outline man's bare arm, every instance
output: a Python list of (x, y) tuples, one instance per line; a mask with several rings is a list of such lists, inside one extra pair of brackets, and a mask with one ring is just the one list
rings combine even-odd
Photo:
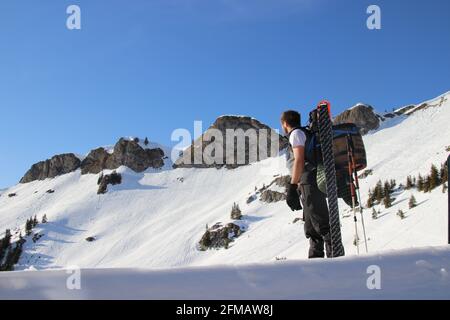
[(304, 167), (304, 147), (295, 147), (294, 149), (293, 147), (294, 161), (292, 171), (291, 184), (299, 184), (302, 173), (303, 175)]

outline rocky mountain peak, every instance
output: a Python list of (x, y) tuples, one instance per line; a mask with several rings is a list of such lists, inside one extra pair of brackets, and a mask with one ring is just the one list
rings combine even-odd
[(51, 178), (74, 171), (80, 167), (81, 161), (79, 158), (72, 153), (68, 153), (54, 156), (50, 159), (33, 164), (32, 166), (22, 178), (19, 183), (27, 183), (36, 180), (43, 180), (47, 178)]
[(382, 120), (382, 118), (375, 112), (373, 107), (367, 104), (359, 103), (353, 107), (343, 112), (337, 116), (333, 120), (334, 124), (353, 123), (360, 128), (361, 134), (365, 134), (371, 130), (378, 129)]
[[(260, 144), (267, 148), (266, 156), (275, 156), (278, 151), (285, 149), (288, 145), (288, 141), (274, 130), (268, 126), (253, 118), (248, 116), (225, 115), (217, 118), (211, 126), (204, 132), (202, 136), (193, 142), (190, 147), (184, 150), (180, 157), (173, 165), (174, 168), (183, 167), (188, 167), (205, 168), (214, 167), (219, 168), (225, 166), (228, 168), (234, 168), (257, 161), (262, 160), (258, 152)], [(235, 135), (243, 133), (245, 136), (243, 162), (238, 161), (239, 140), (236, 136), (229, 138), (233, 140), (234, 146), (230, 148), (234, 153), (232, 162), (227, 156), (227, 135), (231, 133)], [(203, 153), (198, 162), (197, 156), (199, 149), (201, 153), (214, 145), (210, 144), (217, 142), (216, 133), (220, 133), (223, 140), (220, 150), (214, 150), (211, 157)], [(256, 139), (251, 139), (252, 133), (255, 133)], [(222, 156), (216, 156), (216, 152), (222, 152)], [(275, 149), (278, 143), (278, 150)]]

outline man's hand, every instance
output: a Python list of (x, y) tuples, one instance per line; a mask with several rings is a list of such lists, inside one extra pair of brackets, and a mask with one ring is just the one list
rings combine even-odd
[(296, 184), (290, 184), (287, 190), (287, 196), (286, 201), (287, 205), (291, 208), (292, 211), (302, 210), (302, 207), (300, 203), (300, 196), (298, 190), (298, 185)]

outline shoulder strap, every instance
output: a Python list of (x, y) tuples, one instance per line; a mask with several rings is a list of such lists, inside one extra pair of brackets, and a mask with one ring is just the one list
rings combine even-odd
[(304, 131), (304, 128), (302, 127), (295, 127), (289, 132), (288, 137), (288, 139), (295, 130), (300, 130)]

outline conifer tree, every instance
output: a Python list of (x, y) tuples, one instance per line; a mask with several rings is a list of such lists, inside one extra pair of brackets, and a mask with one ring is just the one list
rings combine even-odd
[(36, 227), (38, 224), (37, 216), (35, 215), (32, 221), (32, 228)]
[(44, 214), (42, 218), (42, 223), (44, 224), (48, 222), (46, 214)]
[(376, 203), (381, 203), (382, 200), (384, 196), (383, 192), (382, 183), (380, 179), (377, 183), (374, 191), (375, 199), (378, 202)]
[(426, 176), (424, 179), (423, 188), (423, 192), (427, 193), (428, 192), (430, 191), (430, 176)]
[(436, 166), (433, 164), (431, 167), (430, 171), (429, 182), (429, 189), (430, 191), (434, 189), (440, 185), (440, 174)]
[(411, 195), (410, 199), (409, 200), (409, 209), (411, 209), (417, 206), (417, 203), (415, 198), (414, 195)]
[(389, 193), (386, 193), (383, 200), (383, 205), (384, 203), (385, 208), (390, 208), (392, 205), (392, 199)]
[(448, 168), (446, 163), (443, 163), (441, 166), (440, 173), (440, 175), (439, 173), (441, 183), (447, 182), (448, 180)]
[(30, 235), (33, 227), (32, 225), (32, 221), (31, 218), (29, 219), (27, 219), (25, 226), (25, 233), (28, 237)]
[(425, 183), (423, 178), (421, 174), (419, 174), (417, 181), (417, 185), (418, 191), (421, 191), (421, 193), (424, 189), (424, 183)]
[(395, 179), (391, 179), (390, 182), (390, 192), (393, 192), (395, 189), (397, 185), (397, 183)]
[(406, 184), (405, 188), (408, 190), (412, 188), (413, 187), (413, 183), (412, 178), (410, 175), (407, 177)]
[(149, 141), (147, 137), (145, 137), (144, 144), (146, 147), (149, 143)]

